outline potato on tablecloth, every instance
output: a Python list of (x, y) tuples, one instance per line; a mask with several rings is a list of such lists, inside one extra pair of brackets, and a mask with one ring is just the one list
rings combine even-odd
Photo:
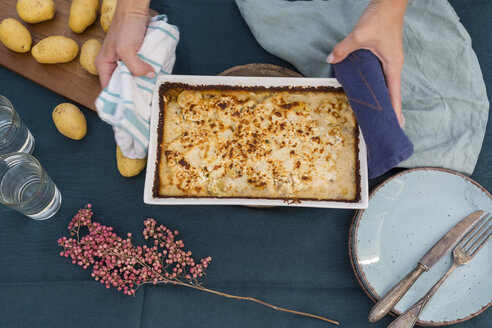
[(53, 111), (52, 116), (53, 120), (58, 131), (62, 134), (67, 137), (75, 140), (79, 140), (83, 138), (86, 134), (87, 130), (87, 125), (85, 117), (78, 107), (70, 103), (62, 103), (55, 107)]
[(122, 176), (127, 177), (132, 177), (137, 175), (145, 168), (147, 160), (146, 158), (142, 159), (133, 159), (125, 157), (117, 145), (116, 151), (117, 165), (118, 170)]

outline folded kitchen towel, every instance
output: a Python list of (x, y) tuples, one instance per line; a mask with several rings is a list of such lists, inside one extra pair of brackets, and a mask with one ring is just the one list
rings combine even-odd
[(176, 26), (168, 24), (166, 15), (157, 15), (151, 19), (138, 55), (141, 59), (152, 66), (156, 74), (155, 78), (151, 79), (144, 76), (133, 76), (126, 65), (121, 61), (119, 61), (107, 87), (103, 90), (96, 100), (96, 106), (99, 117), (104, 121), (112, 125), (117, 143), (125, 157), (132, 158), (143, 158), (147, 156), (152, 95), (159, 74), (171, 74), (175, 61), (175, 52), (179, 37), (179, 32)]
[[(472, 174), (481, 149), (488, 117), (489, 103), (479, 63), (473, 50), (470, 37), (450, 4), (445, 0), (410, 0), (405, 15), (403, 34), (403, 44), (405, 59), (402, 76), (402, 109), (406, 120), (405, 132), (414, 145), (414, 154), (397, 166), (405, 167), (435, 166), (448, 168), (467, 174)], [(326, 63), (326, 58), (336, 44), (349, 34), (370, 0), (323, 0), (301, 1), (273, 0), (236, 0), (239, 10), (259, 44), (269, 52), (293, 64), (300, 72), (309, 77), (323, 77), (334, 76), (331, 65)]]
[(357, 50), (349, 55), (344, 61), (334, 65), (334, 70), (337, 80), (341, 83), (357, 119), (367, 146), (368, 173), (370, 178), (379, 176), (409, 157), (413, 152), (413, 145), (400, 127), (389, 96), (380, 61), (373, 53), (367, 50)]

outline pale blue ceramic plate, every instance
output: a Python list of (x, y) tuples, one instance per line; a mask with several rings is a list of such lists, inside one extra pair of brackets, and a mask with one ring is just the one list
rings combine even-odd
[[(474, 181), (453, 171), (433, 168), (424, 168), (405, 171), (388, 179), (371, 194), (368, 209), (357, 211), (352, 224), (350, 239), (350, 253), (355, 273), (366, 293), (374, 300), (385, 294), (391, 287), (415, 267), (420, 258), (451, 228), (464, 217), (477, 210), (482, 210), (492, 213), (492, 195)], [(492, 240), (489, 241), (468, 265), (458, 267), (455, 271), (443, 284), (421, 313), (419, 323), (423, 325), (437, 326), (457, 323), (477, 315), (492, 305)], [(395, 307), (394, 314), (403, 312), (424, 295), (449, 267), (452, 262), (451, 252), (446, 255), (428, 271), (423, 274)]]

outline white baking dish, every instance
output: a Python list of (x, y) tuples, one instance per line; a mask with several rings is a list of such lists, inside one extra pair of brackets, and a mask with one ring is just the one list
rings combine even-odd
[(161, 205), (238, 205), (261, 206), (294, 206), (328, 208), (368, 208), (368, 183), (366, 146), (361, 132), (359, 136), (359, 143), (360, 197), (360, 202), (322, 201), (311, 200), (294, 202), (272, 199), (248, 198), (175, 198), (171, 197), (161, 198), (154, 197), (152, 192), (156, 170), (156, 160), (158, 140), (159, 100), (159, 89), (161, 84), (165, 82), (178, 82), (195, 85), (218, 85), (280, 87), (287, 86), (296, 87), (301, 86), (308, 87), (326, 86), (341, 87), (337, 80), (332, 78), (298, 78), (276, 77), (242, 77), (220, 76), (197, 76), (175, 75), (162, 75), (158, 77), (154, 92), (152, 106), (149, 148), (144, 193), (144, 202), (148, 204)]

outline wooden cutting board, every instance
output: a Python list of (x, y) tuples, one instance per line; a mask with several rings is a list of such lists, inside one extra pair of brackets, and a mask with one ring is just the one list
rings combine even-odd
[(279, 66), (271, 64), (257, 63), (253, 63), (251, 64), (241, 65), (232, 67), (218, 74), (220, 76), (250, 76), (273, 77), (303, 77), (303, 75), (295, 71)]
[[(79, 63), (79, 56), (71, 62), (63, 64), (40, 64), (34, 60), (30, 52), (22, 54), (11, 51), (0, 43), (0, 64), (13, 71), (35, 82), (88, 108), (95, 110), (94, 102), (101, 89), (98, 77), (88, 73)], [(56, 11), (55, 16), (52, 20), (36, 24), (29, 24), (22, 21), (19, 17), (16, 10), (16, 0), (0, 0), (0, 20), (11, 17), (19, 20), (31, 33), (34, 45), (43, 38), (52, 35), (63, 35), (73, 39), (78, 43), (80, 49), (83, 43), (89, 39), (104, 40), (105, 33), (99, 22), (100, 15), (94, 24), (81, 34), (72, 33), (68, 25), (68, 20), (71, 1), (65, 0), (54, 0), (56, 4)]]

